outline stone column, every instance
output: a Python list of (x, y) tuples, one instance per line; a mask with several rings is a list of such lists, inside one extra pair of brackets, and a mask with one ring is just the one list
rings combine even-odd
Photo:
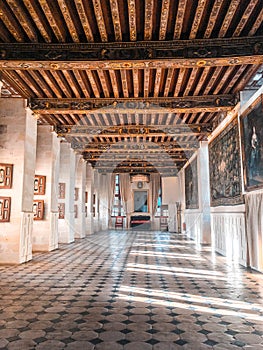
[(209, 167), (209, 163), (208, 142), (206, 141), (200, 142), (200, 147), (198, 151), (198, 180), (199, 202), (201, 214), (201, 224), (202, 230), (201, 228), (200, 244), (211, 244), (211, 226), (210, 203), (210, 188)]
[(86, 180), (86, 161), (80, 156), (76, 156), (76, 182), (75, 186), (76, 190), (76, 196), (74, 205), (75, 207), (75, 238), (83, 238), (86, 236), (85, 219), (85, 202)]
[(86, 186), (86, 190), (88, 194), (88, 202), (86, 206), (87, 206), (86, 229), (86, 234), (89, 235), (94, 233), (93, 212), (93, 201), (94, 181), (94, 171), (91, 165), (89, 164), (87, 164), (87, 169), (86, 167), (87, 173)]
[(51, 132), (51, 127), (42, 125), (38, 126), (37, 145), (36, 174), (44, 176), (46, 181), (45, 192), (43, 195), (35, 195), (34, 198), (37, 199), (44, 200), (44, 205), (45, 209), (44, 214), (44, 220), (34, 220), (33, 239), (33, 251), (50, 251), (58, 248), (58, 186), (59, 176), (60, 154), (60, 140), (54, 132)]
[(25, 100), (16, 98), (0, 98), (0, 164), (11, 164), (13, 167), (13, 172), (11, 188), (1, 188), (0, 196), (6, 198), (10, 198), (11, 203), (10, 208), (10, 220), (6, 222), (0, 222), (0, 263), (10, 263), (19, 264), (31, 260), (32, 256), (32, 238), (33, 216), (34, 174), (35, 176), (36, 147), (37, 127), (37, 121), (33, 116), (31, 110), (25, 107)]
[(74, 207), (75, 176), (75, 154), (68, 143), (62, 142), (60, 146), (60, 170), (59, 183), (65, 185), (65, 198), (59, 199), (59, 203), (64, 204), (64, 213), (63, 218), (59, 218), (58, 223), (59, 239), (59, 243), (70, 243), (74, 241), (75, 228)]
[(109, 215), (109, 205), (108, 186), (110, 186), (110, 183), (108, 183), (108, 176), (105, 174), (99, 174), (99, 208), (100, 226), (100, 230), (106, 230), (108, 229)]
[(98, 232), (100, 229), (100, 219), (99, 210), (98, 210), (100, 205), (99, 188), (99, 174), (97, 169), (94, 170), (93, 194), (95, 199), (95, 204), (93, 200), (93, 213), (95, 213), (95, 215), (93, 215), (93, 218), (94, 232)]

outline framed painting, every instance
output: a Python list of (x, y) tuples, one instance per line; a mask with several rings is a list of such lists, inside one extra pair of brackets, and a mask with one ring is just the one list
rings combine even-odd
[(142, 212), (146, 213), (149, 211), (148, 204), (148, 191), (144, 190), (139, 190), (138, 192), (136, 189), (133, 193), (134, 201), (134, 212)]
[(74, 218), (78, 218), (78, 205), (74, 205)]
[(11, 164), (7, 164), (1, 163), (0, 166), (0, 189), (10, 189), (12, 186), (13, 167), (13, 165)]
[(46, 176), (39, 175), (35, 175), (34, 184), (34, 195), (45, 195), (46, 180)]
[(241, 122), (242, 151), (243, 159), (244, 183), (246, 191), (254, 190), (263, 187), (263, 101), (263, 95), (260, 95), (255, 101), (241, 116), (240, 120)]
[(44, 200), (34, 200), (33, 203), (33, 208), (34, 220), (43, 220), (44, 218)]
[(66, 183), (59, 183), (58, 194), (58, 199), (65, 199)]
[(79, 197), (79, 188), (75, 188), (74, 191), (74, 201), (78, 201)]
[(65, 203), (58, 203), (58, 219), (65, 219)]
[(244, 203), (242, 192), (241, 163), (241, 155), (239, 143), (239, 137), (238, 122), (235, 118), (209, 145), (209, 162), (210, 184), (210, 199), (212, 207), (223, 205), (223, 206), (230, 205), (236, 205)]
[(199, 207), (198, 183), (197, 159), (197, 158), (195, 158), (185, 169), (185, 191), (186, 209), (198, 209)]
[(0, 197), (0, 222), (8, 222), (10, 221), (11, 203), (11, 197)]

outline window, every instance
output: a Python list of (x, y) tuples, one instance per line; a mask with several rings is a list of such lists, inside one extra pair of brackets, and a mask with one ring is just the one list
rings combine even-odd
[(123, 206), (122, 205), (120, 192), (119, 175), (120, 174), (116, 174), (115, 179), (114, 199), (113, 204), (112, 212), (112, 216), (116, 217), (119, 216), (124, 216)]
[(157, 206), (157, 207), (155, 215), (155, 217), (160, 217), (161, 215), (162, 199), (162, 191), (160, 186), (158, 197)]

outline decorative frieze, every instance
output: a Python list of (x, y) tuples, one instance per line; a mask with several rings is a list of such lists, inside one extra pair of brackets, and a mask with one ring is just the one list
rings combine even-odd
[[(163, 65), (163, 60), (171, 60), (172, 66), (178, 64), (185, 67), (202, 66), (220, 66), (248, 64), (258, 64), (263, 62), (263, 36), (251, 37), (212, 39), (178, 40), (153, 42), (133, 42), (78, 44), (79, 43), (69, 44), (51, 44), (29, 43), (25, 44), (17, 43), (0, 43), (0, 69), (61, 69), (65, 70), (80, 69), (96, 69), (100, 68), (105, 69), (113, 68), (111, 69), (152, 68)], [(112, 62), (108, 61), (124, 61), (124, 63)], [(150, 64), (155, 61), (154, 65)]]

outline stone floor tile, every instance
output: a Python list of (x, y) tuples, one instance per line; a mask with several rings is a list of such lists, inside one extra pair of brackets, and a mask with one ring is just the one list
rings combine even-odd
[(144, 342), (150, 340), (152, 337), (153, 336), (149, 333), (141, 331), (137, 331), (135, 332), (131, 332), (127, 334), (126, 335), (126, 339), (132, 342)]
[(161, 323), (157, 323), (153, 325), (153, 329), (157, 331), (164, 332), (171, 332), (176, 329), (176, 326), (171, 323), (165, 322), (159, 322)]
[(5, 339), (3, 338), (1, 339), (0, 340), (0, 349), (6, 348), (9, 342)]
[(91, 344), (90, 342), (84, 341), (73, 341), (65, 346), (65, 349), (70, 350), (93, 350), (95, 349), (95, 345)]
[[(56, 340), (48, 340), (43, 342), (42, 342), (35, 347), (35, 349), (39, 350), (43, 350), (60, 349), (64, 349), (65, 345), (63, 342)], [(20, 350), (24, 349), (22, 348), (20, 348)]]
[[(235, 337), (238, 341), (241, 341), (245, 343), (246, 344), (255, 344), (253, 345), (259, 344), (263, 344), (263, 339), (262, 337), (255, 334), (242, 333), (240, 334), (236, 334)], [(262, 346), (263, 348), (263, 345)]]
[(102, 343), (96, 345), (95, 350), (121, 350), (123, 349), (123, 345), (119, 344), (115, 342), (110, 342), (110, 341), (108, 342), (106, 341)]
[(19, 337), (22, 339), (34, 339), (32, 340), (39, 338), (44, 337), (46, 336), (46, 332), (45, 332), (41, 330), (29, 330), (19, 333)]
[(154, 339), (161, 341), (168, 341), (172, 342), (172, 341), (174, 342), (180, 339), (180, 336), (178, 334), (169, 332), (159, 332), (153, 335)]
[(98, 334), (96, 332), (92, 331), (80, 331), (73, 333), (71, 337), (72, 339), (82, 341), (87, 341), (91, 340), (95, 338), (97, 338)]
[(131, 342), (131, 343), (124, 345), (124, 350), (152, 350), (152, 345), (148, 344), (144, 342)]
[(131, 323), (127, 325), (127, 328), (132, 331), (147, 331), (152, 329), (152, 326), (150, 324), (146, 323), (143, 323), (139, 322), (137, 323)]
[(10, 338), (15, 337), (20, 333), (18, 329), (14, 329), (8, 328), (10, 329), (5, 328), (4, 329), (0, 329), (0, 339), (6, 339)]
[(116, 342), (124, 338), (125, 336), (122, 332), (118, 331), (109, 330), (111, 331), (107, 331), (100, 333), (99, 338), (104, 341), (109, 342), (115, 341)]
[(153, 345), (152, 349), (155, 350), (178, 350), (178, 345), (172, 342), (166, 341), (162, 342), (160, 342), (154, 345)]

